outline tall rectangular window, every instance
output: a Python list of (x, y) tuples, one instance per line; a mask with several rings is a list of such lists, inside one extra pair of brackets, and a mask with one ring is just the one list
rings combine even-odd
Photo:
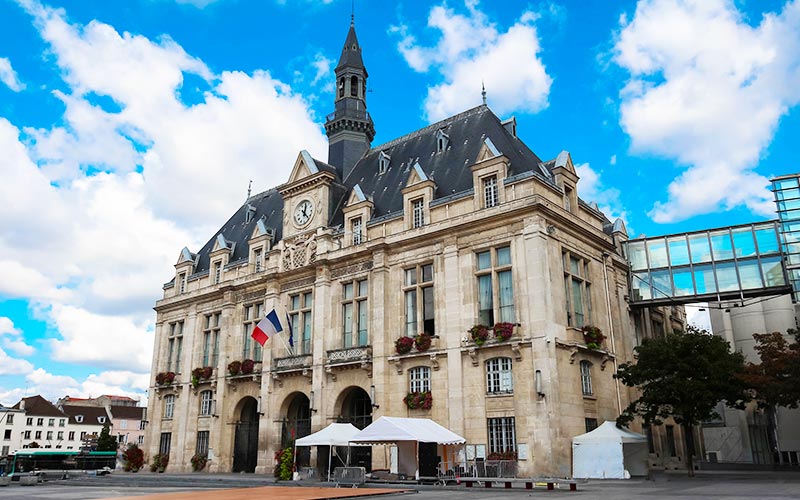
[(213, 405), (213, 393), (211, 390), (207, 390), (200, 393), (200, 416), (208, 416), (212, 415)]
[(167, 394), (169, 395), (164, 396), (164, 417), (162, 418), (168, 419), (172, 419), (174, 415), (175, 400), (175, 396), (171, 394)]
[(168, 349), (167, 364), (167, 371), (179, 372), (180, 368), (182, 352), (183, 332), (183, 321), (169, 323)]
[(588, 260), (565, 251), (562, 254), (562, 259), (564, 274), (567, 320), (569, 326), (579, 328), (591, 323), (591, 284), (589, 280), (589, 267)]
[(289, 313), (293, 331), (295, 336), (295, 351), (299, 354), (310, 354), (312, 351), (311, 343), (312, 327), (312, 314), (313, 300), (312, 291), (290, 295), (290, 309)]
[(202, 365), (205, 367), (209, 366), (216, 367), (218, 360), (219, 339), (221, 320), (221, 312), (213, 312), (205, 315), (204, 321), (203, 338), (203, 350)]
[(426, 392), (431, 390), (431, 371), (429, 367), (423, 367), (417, 367), (409, 369), (409, 388), (410, 392)]
[(483, 179), (484, 208), (488, 208), (493, 207), (499, 204), (497, 176), (491, 176)]
[(213, 266), (213, 283), (218, 285), (221, 281), (222, 263), (220, 262), (215, 262)]
[(424, 332), (429, 335), (435, 335), (435, 327), (433, 275), (433, 264), (425, 264), (404, 270), (404, 286), (405, 314), (406, 322), (405, 335), (412, 337)]
[(75, 431), (69, 431), (68, 436), (68, 440), (70, 441), (74, 441), (75, 437)]
[(262, 361), (262, 346), (257, 342), (255, 342), (251, 335), (255, 327), (264, 316), (264, 310), (263, 303), (257, 303), (244, 306), (244, 318), (242, 351), (243, 359), (251, 359), (257, 362)]
[(254, 268), (255, 272), (260, 272), (262, 269), (262, 250), (263, 249), (259, 248), (254, 251)]
[(30, 430), (26, 430), (25, 432), (24, 430), (24, 439), (26, 439), (26, 440), (31, 438), (31, 432)]
[(490, 326), (498, 322), (516, 323), (512, 276), (510, 246), (506, 246), (479, 252), (476, 256), (477, 264), (478, 320), (480, 324)]
[(368, 314), (367, 309), (368, 287), (368, 281), (365, 279), (343, 283), (342, 296), (342, 317), (343, 347), (364, 346), (368, 344)]
[(8, 425), (13, 424), (14, 420), (14, 415), (10, 413), (8, 413), (6, 417), (6, 424)]
[(353, 245), (358, 245), (363, 242), (363, 238), (362, 221), (361, 217), (356, 217), (351, 220), (352, 242)]
[(514, 417), (502, 417), (498, 418), (487, 418), (488, 430), (489, 453), (516, 452), (515, 420)]
[(413, 223), (412, 227), (417, 228), (421, 227), (425, 224), (424, 213), (424, 201), (422, 197), (411, 202), (412, 206), (412, 215)]
[(198, 431), (197, 434), (196, 450), (196, 454), (202, 456), (208, 456), (210, 431)]
[(598, 422), (596, 418), (591, 418), (587, 417), (586, 419), (585, 417), (585, 426), (586, 432), (590, 432), (598, 427)]
[(32, 426), (33, 424), (33, 417), (27, 417), (26, 420), (26, 425), (28, 426)]
[(179, 287), (179, 293), (182, 294), (186, 291), (186, 282), (187, 278), (186, 273), (180, 273), (178, 277)]
[(512, 362), (511, 358), (505, 357), (489, 359), (486, 363), (487, 389), (487, 394), (513, 393)]
[(162, 432), (160, 437), (159, 450), (160, 455), (169, 455), (171, 446), (171, 432)]
[(582, 394), (585, 396), (592, 396), (593, 392), (591, 370), (591, 363), (585, 360), (580, 362), (580, 374), (582, 390)]

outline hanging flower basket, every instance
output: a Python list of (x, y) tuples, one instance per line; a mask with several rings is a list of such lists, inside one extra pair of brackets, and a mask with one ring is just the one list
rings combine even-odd
[(197, 472), (202, 470), (205, 468), (209, 458), (205, 455), (195, 454), (190, 459), (193, 471)]
[(202, 373), (200, 378), (204, 380), (206, 380), (210, 379), (213, 373), (213, 367), (209, 366), (207, 366), (202, 368)]
[(169, 385), (173, 383), (176, 375), (175, 372), (168, 371), (170, 372), (161, 372), (156, 375), (156, 385)]
[(191, 381), (192, 385), (196, 388), (202, 380), (203, 381), (208, 380), (211, 376), (213, 372), (213, 367), (199, 367), (192, 370), (191, 375)]
[(249, 374), (253, 373), (254, 369), (255, 363), (252, 359), (244, 359), (246, 360), (242, 361), (241, 368), (241, 372), (244, 374)]
[(242, 363), (239, 361), (232, 361), (232, 362), (228, 364), (227, 368), (229, 375), (234, 376), (239, 374), (242, 366)]
[(598, 327), (590, 325), (585, 325), (582, 329), (585, 344), (588, 348), (593, 349), (599, 349), (602, 343), (606, 338)]
[(425, 391), (423, 392), (410, 392), (403, 400), (406, 405), (409, 409), (432, 409), (432, 395), (430, 391)]
[(484, 325), (476, 325), (471, 328), (468, 331), (472, 340), (476, 345), (481, 346), (488, 340), (489, 336), (489, 328)]
[(417, 351), (422, 352), (427, 351), (431, 347), (432, 341), (432, 337), (425, 333), (423, 333), (415, 337), (414, 341)]
[(406, 354), (411, 351), (412, 347), (414, 346), (415, 342), (413, 338), (406, 336), (398, 338), (395, 342), (395, 349), (398, 354)]
[(514, 324), (507, 322), (502, 322), (494, 324), (493, 330), (495, 338), (499, 341), (503, 341), (507, 340), (512, 336), (513, 332)]

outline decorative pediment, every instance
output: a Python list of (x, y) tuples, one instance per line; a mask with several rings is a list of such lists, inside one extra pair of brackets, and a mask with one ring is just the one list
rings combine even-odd
[(562, 150), (559, 154), (555, 160), (554, 169), (563, 168), (569, 172), (573, 174), (577, 175), (576, 171), (573, 164), (570, 153), (566, 150)]
[(315, 236), (308, 234), (300, 235), (291, 240), (286, 238), (283, 240), (282, 257), (282, 270), (286, 271), (303, 267), (315, 263), (317, 256), (317, 242)]
[(266, 237), (271, 240), (274, 236), (274, 230), (270, 228), (266, 227), (264, 219), (259, 219), (256, 224), (251, 235), (251, 239), (262, 237)]
[(181, 250), (176, 266), (181, 266), (179, 265), (190, 263), (194, 265), (196, 257), (196, 254), (190, 252), (188, 248), (186, 246)]
[(315, 162), (307, 150), (302, 150), (298, 155), (288, 182), (292, 183), (296, 181), (315, 174), (319, 172)]
[(409, 187), (418, 184), (422, 182), (432, 182), (432, 181), (423, 170), (419, 163), (416, 161), (412, 168), (405, 187)]
[(361, 188), (359, 184), (356, 184), (353, 188), (351, 192), (347, 202), (347, 206), (351, 206), (361, 202), (370, 201)]
[(218, 234), (213, 247), (211, 253), (214, 253), (222, 250), (227, 251), (232, 253), (235, 245), (235, 242), (230, 241), (226, 240), (222, 234)]
[(612, 231), (614, 233), (620, 233), (627, 237), (628, 235), (625, 223), (624, 222), (621, 218), (618, 218), (614, 221)]
[(500, 156), (503, 154), (498, 150), (489, 137), (486, 137), (477, 155), (476, 162), (480, 162), (482, 161)]

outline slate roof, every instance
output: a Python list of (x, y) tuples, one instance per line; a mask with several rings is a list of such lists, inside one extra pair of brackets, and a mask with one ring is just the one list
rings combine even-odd
[(21, 403), (24, 401), (24, 410), (29, 415), (36, 416), (59, 417), (64, 417), (65, 415), (54, 405), (39, 395), (24, 398), (12, 407), (16, 409), (21, 409), (22, 407)]
[[(105, 417), (105, 422), (111, 423), (111, 420), (104, 407), (80, 406), (63, 405), (62, 408), (63, 413), (69, 417), (69, 421), (71, 424), (82, 425), (104, 425), (97, 419), (100, 417)], [(75, 416), (82, 415), (83, 417), (83, 421), (78, 423)]]
[(347, 66), (362, 69), (366, 72), (361, 53), (361, 48), (358, 42), (354, 26), (352, 21), (347, 35), (339, 61), (335, 70), (337, 71), (342, 67)]
[(142, 420), (144, 416), (145, 407), (125, 406), (111, 406), (111, 414), (114, 419), (135, 420)]

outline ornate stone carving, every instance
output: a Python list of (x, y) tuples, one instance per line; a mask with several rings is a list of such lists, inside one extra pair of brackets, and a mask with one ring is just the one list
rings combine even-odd
[(372, 261), (365, 261), (361, 262), (338, 268), (331, 270), (331, 278), (334, 279), (349, 275), (371, 270), (373, 266)]
[(316, 254), (317, 244), (313, 234), (297, 235), (293, 240), (284, 240), (282, 252), (282, 260), (284, 270), (296, 269), (310, 264), (316, 261)]

